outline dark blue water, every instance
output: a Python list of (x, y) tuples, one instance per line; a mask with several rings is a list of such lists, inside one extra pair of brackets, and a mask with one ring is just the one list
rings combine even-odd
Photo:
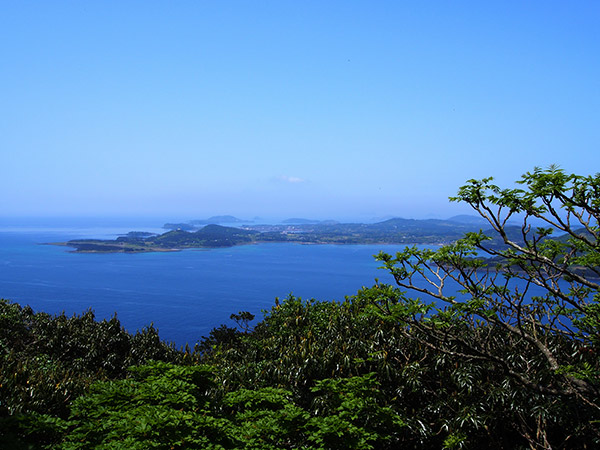
[(392, 278), (384, 271), (377, 269), (380, 264), (372, 257), (381, 250), (396, 252), (404, 246), (360, 245), (343, 246), (325, 245), (274, 244), (250, 245), (223, 249), (195, 250), (167, 253), (121, 254), (73, 254), (64, 247), (38, 244), (84, 237), (113, 237), (117, 233), (134, 229), (29, 229), (5, 227), (0, 233), (0, 297), (50, 313), (80, 313), (91, 307), (99, 319), (111, 317), (115, 312), (127, 330), (133, 332), (151, 323), (157, 327), (162, 338), (180, 345), (187, 343), (193, 344), (213, 328), (223, 323), (231, 324), (229, 315), (244, 309), (262, 317), (261, 310), (270, 309), (276, 297), (291, 295), (322, 300), (343, 300), (344, 296), (354, 294), (360, 287), (372, 285), (375, 277), (390, 283)]

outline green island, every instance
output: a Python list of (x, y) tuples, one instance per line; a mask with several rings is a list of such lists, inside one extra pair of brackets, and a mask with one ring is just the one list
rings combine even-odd
[[(474, 224), (450, 220), (418, 220), (397, 218), (373, 224), (353, 223), (344, 224), (330, 223), (283, 225), (259, 225), (235, 227), (209, 224), (195, 230), (192, 225), (180, 224), (166, 224), (166, 226), (182, 226), (186, 229), (177, 228), (159, 235), (139, 232), (131, 232), (114, 240), (80, 239), (57, 244), (75, 248), (75, 252), (84, 253), (104, 253), (121, 252), (128, 253), (174, 251), (195, 248), (215, 248), (249, 244), (266, 243), (341, 244), (445, 244), (458, 240), (467, 232), (480, 229)], [(507, 227), (508, 233), (515, 234), (519, 232), (519, 227)]]
[[(179, 349), (161, 340), (153, 325), (131, 334), (125, 331), (116, 316), (98, 322), (91, 310), (71, 317), (62, 314), (54, 316), (0, 299), (0, 449), (91, 449), (314, 450), (477, 449), (600, 449), (600, 212), (600, 176), (571, 175), (553, 166), (524, 174), (519, 189), (500, 189), (490, 178), (469, 181), (452, 200), (466, 203), (489, 223), (489, 231), (468, 231), (460, 238), (434, 249), (409, 247), (393, 255), (382, 252), (375, 257), (393, 277), (394, 284), (376, 283), (338, 301), (317, 301), (292, 297), (276, 301), (256, 324), (254, 314), (242, 310), (231, 315), (237, 326), (220, 325), (192, 346)], [(143, 249), (150, 240), (160, 249), (257, 242), (272, 231), (246, 230), (208, 225), (197, 232), (172, 231), (156, 237), (135, 233), (125, 237)], [(341, 225), (329, 238), (349, 239), (349, 229)], [(516, 216), (523, 222), (516, 230), (506, 225)], [(461, 297), (447, 284), (451, 281), (460, 287)], [(527, 295), (532, 284), (540, 288), (535, 296)], [(547, 225), (530, 227), (532, 218)], [(433, 239), (433, 233), (423, 231), (423, 239)]]

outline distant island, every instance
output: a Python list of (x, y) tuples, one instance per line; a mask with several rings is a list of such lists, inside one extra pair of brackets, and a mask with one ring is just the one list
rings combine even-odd
[(88, 239), (79, 239), (53, 244), (71, 247), (80, 253), (108, 253), (117, 252), (130, 253), (175, 251), (196, 248), (218, 248), (249, 244), (266, 243), (339, 244), (443, 244), (452, 242), (464, 236), (466, 232), (480, 230), (479, 224), (467, 223), (470, 221), (429, 219), (422, 220), (395, 218), (374, 224), (354, 223), (337, 223), (333, 221), (310, 223), (267, 225), (246, 225), (235, 227), (213, 224), (205, 225), (198, 229), (193, 229), (194, 222), (178, 225), (189, 225), (192, 229), (181, 226), (159, 235), (141, 232), (132, 232), (112, 240)]
[(222, 215), (218, 216), (212, 216), (207, 219), (198, 219), (183, 223), (167, 223), (163, 225), (163, 229), (173, 230), (194, 231), (206, 225), (217, 224), (233, 224), (252, 223), (252, 220), (243, 220), (233, 216), (229, 215)]

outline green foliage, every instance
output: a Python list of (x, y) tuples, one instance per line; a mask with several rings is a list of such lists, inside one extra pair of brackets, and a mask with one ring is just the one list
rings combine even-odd
[[(383, 253), (377, 256), (402, 290), (395, 292), (393, 309), (380, 316), (405, 326), (405, 336), (456, 362), (498, 374), (490, 379), (494, 400), (509, 403), (513, 411), (525, 410), (525, 404), (535, 413), (529, 416), (520, 412), (516, 415), (515, 426), (529, 445), (547, 447), (550, 443), (599, 442), (600, 434), (596, 425), (600, 409), (600, 365), (598, 357), (599, 294), (600, 258), (599, 228), (600, 176), (588, 177), (566, 174), (556, 167), (525, 174), (520, 181), (525, 189), (502, 189), (491, 183), (493, 179), (470, 180), (452, 200), (466, 202), (488, 221), (495, 236), (480, 233), (468, 233), (463, 239), (434, 251), (409, 248), (393, 256)], [(474, 402), (470, 399), (462, 409), (469, 412), (463, 417), (477, 427), (488, 426), (488, 420), (472, 408)], [(523, 222), (518, 238), (509, 230), (508, 221), (519, 214)], [(447, 445), (470, 440), (470, 434), (453, 434)], [(446, 295), (448, 283), (457, 283), (461, 288), (459, 294)], [(530, 286), (542, 287), (544, 294), (535, 296), (529, 295)], [(534, 219), (548, 226), (534, 228), (530, 222)]]
[(73, 402), (71, 419), (65, 424), (69, 428), (62, 443), (54, 447), (68, 450), (94, 448), (138, 448), (251, 449), (274, 450), (283, 448), (324, 449), (373, 449), (378, 442), (387, 442), (393, 439), (391, 431), (404, 425), (390, 408), (380, 407), (378, 385), (371, 374), (365, 377), (336, 380), (323, 380), (313, 389), (318, 395), (321, 410), (312, 414), (294, 403), (291, 392), (280, 388), (241, 389), (227, 393), (219, 402), (209, 393), (215, 389), (210, 368), (206, 366), (181, 366), (156, 362), (132, 369), (133, 379), (98, 382), (93, 385), (90, 392)]
[(236, 322), (239, 328), (240, 328), (246, 333), (250, 332), (250, 327), (249, 323), (254, 320), (255, 316), (247, 311), (241, 311), (237, 314), (231, 314), (230, 318)]
[(222, 403), (235, 431), (238, 441), (236, 448), (245, 449), (259, 449), (272, 450), (297, 447), (306, 442), (305, 429), (309, 416), (307, 412), (294, 403), (290, 392), (279, 388), (267, 387), (255, 390), (243, 389), (228, 393), (224, 398)]
[(222, 372), (219, 376), (224, 384), (231, 387), (288, 386), (295, 394), (308, 393), (316, 380), (332, 377), (346, 377), (368, 372), (373, 364), (385, 363), (383, 352), (378, 356), (372, 355), (379, 339), (384, 337), (382, 330), (371, 326), (371, 318), (360, 314), (360, 309), (351, 302), (318, 302), (290, 297), (276, 305), (256, 327), (251, 335), (241, 337), (237, 345), (222, 348), (214, 357), (207, 355), (206, 361), (216, 365)]
[(211, 416), (206, 409), (209, 403), (207, 392), (212, 385), (210, 369), (204, 366), (177, 366), (167, 363), (154, 362), (148, 365), (132, 368), (133, 379), (99, 382), (93, 385), (90, 392), (73, 403), (71, 419), (72, 428), (59, 448), (66, 449), (101, 448), (196, 448), (219, 449), (230, 440), (227, 421)]
[(320, 447), (330, 449), (373, 449), (382, 445), (397, 442), (400, 429), (404, 427), (405, 423), (395, 411), (388, 406), (382, 406), (382, 394), (373, 372), (360, 377), (328, 379), (318, 381), (311, 390), (318, 395), (313, 399), (317, 415), (311, 419), (308, 426), (312, 429), (310, 440), (315, 442)]
[[(426, 346), (404, 336), (404, 329), (386, 315), (397, 305), (397, 289), (379, 284), (377, 289), (363, 289), (359, 294), (342, 303), (307, 301), (292, 297), (278, 303), (252, 333), (233, 345), (222, 346), (220, 351), (207, 356), (207, 360), (215, 365), (218, 382), (231, 392), (241, 389), (253, 390), (260, 386), (281, 386), (289, 389), (296, 403), (311, 414), (309, 429), (313, 444), (329, 448), (349, 442), (362, 448), (393, 449), (402, 443), (403, 448), (441, 447), (444, 438), (455, 429), (469, 431), (474, 442), (484, 442), (490, 437), (482, 423), (496, 421), (498, 417), (511, 417), (510, 406), (498, 402), (495, 409), (486, 410), (489, 383), (480, 382), (496, 375), (491, 367), (482, 368), (466, 363), (457, 364), (450, 358), (439, 358)], [(514, 445), (514, 439), (508, 439), (510, 426), (492, 431), (493, 425), (485, 423), (500, 445)], [(460, 404), (468, 397), (470, 402), (478, 402), (476, 417)], [(456, 415), (463, 408), (463, 416)]]
[(0, 318), (2, 322), (0, 330), (0, 363), (2, 370), (0, 374), (0, 415), (37, 411), (41, 413), (51, 413), (66, 416), (66, 405), (84, 391), (91, 382), (97, 379), (123, 377), (128, 367), (152, 359), (160, 359), (168, 361), (183, 361), (183, 354), (161, 341), (156, 330), (150, 326), (133, 335), (126, 332), (115, 316), (108, 320), (96, 321), (93, 311), (89, 310), (82, 314), (68, 317), (64, 314), (54, 316), (44, 313), (34, 313), (31, 308), (0, 300)]
[[(66, 418), (72, 401), (85, 392), (95, 380), (124, 377), (128, 366), (142, 363), (151, 359), (185, 362), (185, 355), (160, 340), (157, 331), (151, 326), (133, 335), (126, 333), (115, 316), (108, 320), (96, 321), (92, 311), (70, 317), (61, 314), (55, 317), (45, 313), (36, 313), (29, 307), (24, 307), (6, 300), (0, 300), (0, 435), (11, 436), (11, 447), (28, 446), (27, 441), (20, 440), (19, 436), (28, 435), (31, 443), (43, 442), (35, 428), (44, 425), (51, 417)], [(49, 442), (53, 442), (52, 433), (47, 433)]]

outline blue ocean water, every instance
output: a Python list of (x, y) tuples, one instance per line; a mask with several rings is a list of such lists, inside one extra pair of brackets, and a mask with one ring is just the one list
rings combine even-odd
[[(160, 253), (128, 254), (71, 254), (68, 248), (41, 244), (85, 237), (110, 238), (137, 228), (102, 227), (80, 228), (4, 226), (0, 228), (0, 297), (53, 314), (64, 311), (68, 314), (80, 313), (91, 307), (99, 319), (111, 317), (115, 312), (127, 330), (133, 332), (151, 323), (158, 328), (162, 338), (179, 346), (188, 343), (192, 345), (213, 328), (223, 323), (232, 325), (229, 315), (245, 309), (262, 317), (261, 310), (270, 309), (276, 297), (291, 295), (322, 300), (342, 300), (364, 286), (371, 286), (376, 277), (387, 282), (393, 281), (384, 270), (378, 270), (379, 263), (372, 256), (380, 251), (396, 252), (405, 246), (365, 245), (324, 245), (268, 244), (240, 246), (231, 248)], [(142, 231), (162, 231), (145, 227)]]

